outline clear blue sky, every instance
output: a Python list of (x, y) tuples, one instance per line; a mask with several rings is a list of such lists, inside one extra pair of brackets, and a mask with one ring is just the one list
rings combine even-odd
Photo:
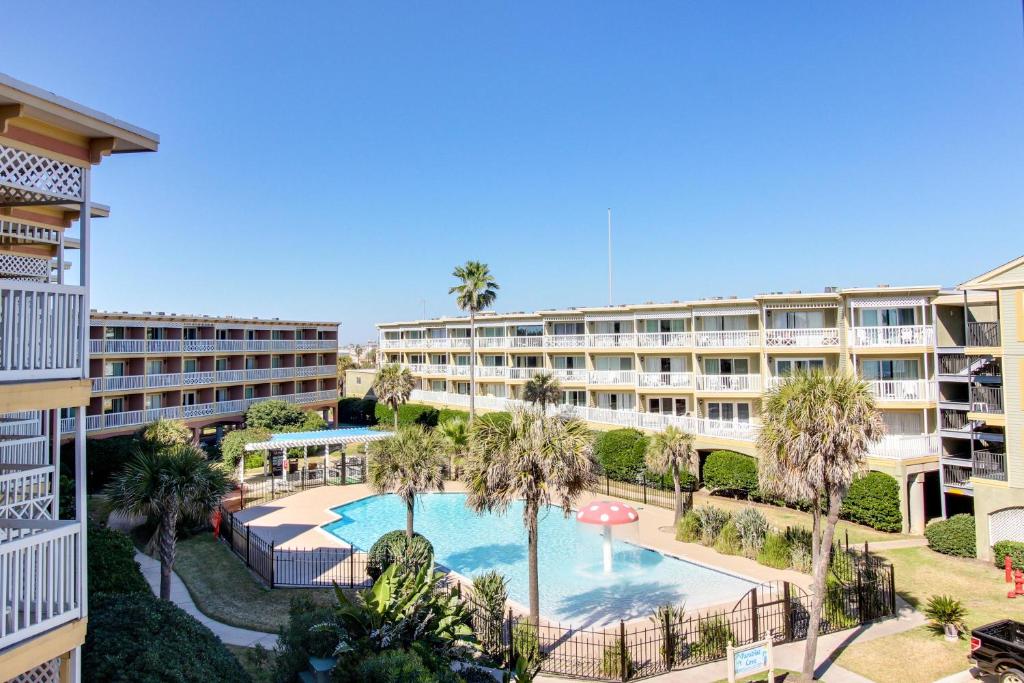
[(452, 266), (471, 258), (488, 262), (502, 286), (497, 311), (606, 303), (605, 210), (615, 209), (616, 303), (877, 283), (954, 284), (1024, 252), (1024, 41), (1019, 0), (972, 2), (612, 3), (588, 2), (333, 3), (198, 3), (11, 3), (5, 8), (2, 71), (160, 133), (161, 152), (105, 160), (97, 175), (94, 197), (113, 206), (113, 216), (96, 228), (93, 303), (104, 309), (179, 311), (342, 320), (345, 342), (375, 337), (374, 322), (417, 317), (455, 312), (448, 290)]

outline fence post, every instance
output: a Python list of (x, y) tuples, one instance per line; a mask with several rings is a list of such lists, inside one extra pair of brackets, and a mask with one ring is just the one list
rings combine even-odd
[(510, 671), (516, 668), (516, 657), (514, 639), (513, 614), (512, 609), (509, 608), (506, 624), (506, 628), (508, 647), (508, 667)]
[(606, 478), (606, 496), (611, 494), (610, 493), (610, 481), (608, 476), (606, 475), (605, 480)]
[[(273, 471), (273, 462), (271, 461), (270, 473), (271, 479), (271, 500), (274, 500), (276, 491), (276, 478)], [(284, 467), (283, 463), (281, 467)]]
[(627, 658), (628, 652), (626, 642), (626, 637), (624, 621), (620, 619), (620, 638), (619, 642), (620, 652), (620, 665), (621, 681), (628, 681)]
[(353, 547), (350, 551), (350, 560), (349, 564), (350, 572), (349, 587), (355, 587), (355, 551)]
[(270, 549), (270, 566), (269, 571), (270, 585), (271, 589), (275, 587), (275, 542), (271, 540)]
[(751, 605), (752, 625), (752, 637), (755, 642), (759, 640), (759, 636), (758, 605), (757, 588), (756, 586), (750, 590)]
[(894, 574), (895, 570), (894, 565), (890, 563), (889, 566), (889, 580), (890, 614), (894, 617), (897, 613), (897, 607)]
[(344, 486), (347, 482), (347, 460), (345, 451), (343, 446), (341, 456), (340, 484)]
[[(245, 509), (245, 484), (243, 481), (240, 485), (240, 509), (243, 510)], [(244, 454), (243, 457), (244, 459)]]
[(250, 532), (250, 528), (247, 524), (245, 527), (246, 535), (246, 566), (251, 568), (251, 553)]
[(865, 600), (863, 583), (862, 582), (862, 571), (855, 566), (854, 569), (856, 572), (856, 588), (858, 616), (860, 625), (868, 621), (865, 607), (868, 601)]
[(306, 471), (304, 467), (300, 471), (300, 485), (302, 490), (305, 490), (306, 486)]
[(647, 487), (646, 476), (642, 476), (643, 494), (643, 502), (646, 506), (647, 502)]
[(786, 642), (791, 642), (793, 638), (792, 609), (790, 583), (787, 581), (783, 581), (784, 595), (783, 599), (784, 611), (784, 637)]

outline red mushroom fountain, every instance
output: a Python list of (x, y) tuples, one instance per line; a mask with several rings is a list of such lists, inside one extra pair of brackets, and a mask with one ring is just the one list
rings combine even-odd
[(577, 521), (582, 523), (598, 525), (602, 525), (604, 573), (612, 573), (612, 526), (635, 523), (639, 518), (638, 512), (628, 504), (616, 501), (595, 501), (581, 506), (577, 514)]

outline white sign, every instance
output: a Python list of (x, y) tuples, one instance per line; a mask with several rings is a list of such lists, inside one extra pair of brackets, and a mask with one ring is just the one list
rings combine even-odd
[(765, 640), (760, 641), (737, 648), (729, 644), (727, 650), (728, 679), (729, 683), (735, 683), (738, 677), (743, 677), (768, 670), (768, 681), (774, 681), (774, 668), (773, 664), (772, 639)]

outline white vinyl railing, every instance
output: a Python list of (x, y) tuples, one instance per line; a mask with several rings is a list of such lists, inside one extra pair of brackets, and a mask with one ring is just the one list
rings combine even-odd
[(639, 333), (636, 335), (637, 339), (637, 346), (645, 348), (677, 348), (692, 347), (694, 342), (693, 332), (657, 332), (655, 333)]
[(561, 382), (586, 383), (588, 376), (588, 370), (580, 368), (555, 368), (550, 370), (554, 377)]
[(0, 436), (7, 435), (27, 436), (38, 434), (40, 422), (39, 416), (28, 416), (8, 415), (0, 418)]
[(83, 309), (85, 288), (76, 286), (9, 280), (0, 280), (0, 381), (75, 378), (83, 376), (83, 320), (89, 313)]
[(246, 341), (241, 339), (217, 339), (215, 345), (217, 351), (233, 352), (234, 351), (244, 351), (245, 349)]
[(500, 348), (508, 346), (508, 337), (491, 337), (481, 336), (476, 339), (476, 347), (480, 349), (495, 348)]
[(296, 369), (293, 367), (279, 367), (271, 369), (271, 379), (285, 379), (294, 377), (296, 374)]
[(146, 340), (145, 347), (147, 353), (178, 353), (181, 349), (181, 340), (177, 339), (158, 339), (154, 340)]
[(636, 335), (632, 333), (610, 333), (606, 334), (601, 333), (589, 335), (590, 345), (597, 348), (618, 347), (632, 347), (636, 346)]
[(509, 348), (541, 348), (543, 345), (543, 336), (539, 335), (521, 336), (513, 336), (507, 337)]
[(214, 339), (189, 339), (184, 340), (183, 347), (184, 352), (188, 353), (193, 352), (206, 352), (215, 351), (216, 343)]
[(214, 382), (215, 374), (213, 371), (202, 371), (198, 372), (188, 372), (182, 373), (182, 384), (186, 386), (195, 385), (209, 384)]
[(695, 333), (695, 347), (739, 348), (759, 347), (760, 343), (760, 334), (758, 330), (730, 330), (726, 331), (701, 331)]
[(93, 392), (117, 391), (124, 391), (144, 388), (145, 382), (145, 376), (141, 375), (127, 375), (125, 376), (111, 376), (99, 378), (93, 378), (92, 383), (92, 388)]
[(18, 465), (5, 462), (0, 466), (0, 519), (50, 519), (55, 490), (54, 474), (56, 468), (52, 465)]
[(271, 368), (258, 368), (256, 369), (249, 369), (245, 370), (245, 379), (248, 381), (270, 379), (271, 373)]
[(215, 378), (217, 383), (236, 382), (244, 381), (245, 377), (245, 370), (237, 369), (235, 370), (223, 370), (215, 371)]
[(47, 437), (38, 435), (8, 435), (0, 437), (0, 463), (7, 465), (25, 465), (36, 466), (48, 464), (49, 459), (48, 452)]
[(894, 401), (928, 401), (934, 399), (933, 383), (923, 379), (913, 379), (909, 380), (872, 380), (867, 382), (872, 395), (881, 402)]
[(518, 380), (528, 380), (540, 374), (548, 373), (552, 372), (548, 369), (537, 367), (510, 367), (508, 370), (509, 379)]
[(933, 434), (923, 434), (919, 435), (886, 435), (879, 441), (869, 447), (869, 455), (872, 457), (888, 459), (906, 459), (938, 454), (940, 448), (938, 435)]
[(90, 340), (90, 354), (128, 354), (145, 353), (146, 340), (138, 339), (107, 339), (103, 340)]
[(588, 343), (587, 335), (583, 334), (570, 334), (566, 335), (545, 335), (543, 338), (543, 346), (547, 348), (575, 348), (586, 347)]
[(757, 374), (699, 374), (697, 378), (697, 390), (713, 392), (761, 392), (761, 376)]
[(245, 340), (245, 351), (267, 351), (271, 350), (271, 340), (251, 339), (253, 340)]
[(838, 328), (804, 328), (802, 329), (769, 329), (765, 331), (765, 347), (826, 347), (839, 346), (840, 340)]
[(853, 327), (854, 334), (853, 345), (861, 347), (926, 346), (934, 344), (934, 332), (931, 326), (914, 325), (910, 326), (887, 326)]
[(644, 388), (656, 388), (660, 387), (671, 388), (692, 388), (694, 385), (694, 376), (692, 372), (638, 372), (638, 386)]
[(81, 521), (24, 520), (0, 520), (0, 636), (0, 650), (62, 624), (82, 617), (81, 575), (84, 571), (80, 550)]
[(480, 378), (503, 378), (508, 377), (508, 368), (504, 366), (477, 366), (475, 369), (475, 375)]
[(588, 372), (588, 383), (592, 384), (615, 385), (631, 385), (636, 383), (636, 371), (630, 370), (592, 370)]

